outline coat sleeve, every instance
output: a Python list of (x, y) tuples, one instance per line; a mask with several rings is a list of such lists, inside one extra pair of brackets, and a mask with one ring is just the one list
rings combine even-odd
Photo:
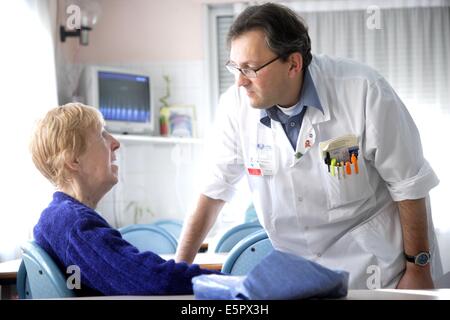
[(394, 201), (399, 201), (426, 197), (430, 189), (437, 185), (439, 181), (432, 168), (424, 157), (419, 132), (410, 114), (400, 99), (385, 79), (380, 78), (369, 86), (366, 101), (366, 132), (363, 146), (366, 158), (371, 161), (385, 182)]
[(221, 96), (212, 133), (207, 138), (207, 145), (206, 149), (207, 159), (207, 164), (203, 184), (202, 193), (211, 198), (227, 201), (231, 200), (236, 191), (235, 184), (243, 177), (245, 170), (239, 133), (239, 91), (233, 86)]

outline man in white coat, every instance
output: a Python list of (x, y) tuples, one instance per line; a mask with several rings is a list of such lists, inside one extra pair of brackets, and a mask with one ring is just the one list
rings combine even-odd
[(306, 26), (294, 12), (284, 6), (268, 3), (249, 7), (237, 17), (229, 31), (230, 59), (226, 66), (235, 76), (235, 85), (222, 95), (217, 115), (214, 160), (209, 179), (199, 199), (196, 210), (186, 221), (176, 258), (180, 261), (192, 262), (203, 240), (216, 220), (224, 203), (232, 198), (236, 183), (246, 174), (259, 219), (276, 249), (305, 257), (329, 268), (345, 270), (350, 273), (349, 287), (353, 289), (390, 288), (433, 288), (433, 277), (441, 275), (442, 269), (428, 203), (428, 192), (440, 182), (423, 155), (418, 130), (401, 100), (382, 76), (367, 66), (348, 60), (313, 55)]

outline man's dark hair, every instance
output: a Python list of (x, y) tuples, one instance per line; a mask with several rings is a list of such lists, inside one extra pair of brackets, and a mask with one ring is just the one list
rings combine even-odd
[(299, 52), (303, 59), (303, 68), (306, 68), (310, 63), (312, 59), (311, 48), (311, 43), (306, 24), (294, 11), (282, 5), (271, 3), (266, 3), (261, 5), (249, 6), (238, 16), (231, 26), (227, 36), (227, 45), (231, 46), (231, 41), (248, 31), (255, 30), (263, 30), (268, 47), (285, 62), (291, 53)]

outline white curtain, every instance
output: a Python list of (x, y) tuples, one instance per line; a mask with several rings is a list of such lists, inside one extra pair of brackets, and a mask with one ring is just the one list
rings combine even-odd
[(450, 1), (435, 0), (407, 1), (372, 1), (300, 1), (284, 3), (299, 13), (305, 20), (309, 27), (313, 54), (321, 53), (358, 60), (375, 68), (389, 81), (403, 101), (416, 122), (420, 132), (425, 155), (440, 178), (440, 185), (431, 191), (432, 212), (440, 246), (444, 271), (450, 271), (450, 214), (447, 201), (450, 189), (450, 153), (449, 148), (450, 124)]
[(53, 188), (38, 172), (33, 165), (28, 148), (30, 138), (35, 121), (43, 115), (45, 111), (57, 105), (57, 97), (54, 55), (55, 20), (56, 14), (55, 1), (47, 0), (15, 0), (0, 2), (0, 39), (2, 39), (2, 47), (0, 51), (0, 102), (1, 106), (0, 125), (1, 146), (0, 165), (0, 231), (0, 262), (16, 258), (20, 255), (20, 245), (32, 236), (32, 230), (42, 210), (50, 201)]

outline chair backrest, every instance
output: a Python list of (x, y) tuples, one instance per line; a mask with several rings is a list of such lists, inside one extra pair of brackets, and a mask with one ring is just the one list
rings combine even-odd
[(177, 244), (176, 238), (171, 234), (162, 228), (154, 225), (146, 224), (135, 224), (118, 229), (124, 239), (137, 248), (140, 252), (147, 251), (151, 251), (157, 254), (168, 254), (176, 252)]
[(170, 233), (177, 239), (179, 239), (183, 225), (183, 222), (179, 220), (173, 219), (160, 219), (152, 224), (160, 227), (164, 229)]
[(51, 257), (34, 241), (26, 242), (22, 247), (23, 253), (23, 259), (18, 272), (16, 285), (19, 296), (22, 299), (35, 299), (56, 298), (71, 297), (75, 296), (75, 292), (67, 287), (66, 278)]
[(252, 202), (247, 209), (245, 213), (245, 222), (252, 222), (259, 223), (259, 222), (255, 207), (254, 206)]
[(22, 260), (17, 273), (16, 284), (17, 291), (19, 299), (32, 299), (32, 296), (30, 288), (24, 261)]
[(235, 245), (241, 240), (250, 234), (251, 234), (262, 229), (262, 226), (258, 223), (243, 223), (232, 228), (225, 233), (219, 240), (216, 246), (215, 251), (217, 253), (230, 252)]
[(222, 272), (234, 275), (246, 275), (251, 270), (269, 253), (274, 249), (265, 231), (264, 230), (260, 230), (249, 235), (240, 241), (229, 253), (222, 267)]

